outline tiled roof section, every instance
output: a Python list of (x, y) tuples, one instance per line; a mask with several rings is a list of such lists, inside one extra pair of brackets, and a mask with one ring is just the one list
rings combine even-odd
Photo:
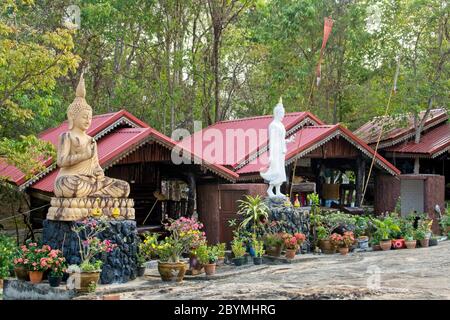
[[(268, 144), (268, 139), (267, 130), (270, 123), (274, 118), (271, 114), (266, 116), (261, 116), (232, 120), (218, 122), (202, 130), (195, 133), (181, 141), (180, 145), (192, 151), (198, 156), (202, 157), (206, 160), (222, 165), (230, 166), (235, 168), (252, 154), (256, 152)], [(305, 124), (320, 125), (324, 123), (315, 116), (308, 112), (294, 112), (286, 114), (283, 120), (287, 133), (295, 131)], [(206, 152), (213, 143), (215, 147), (215, 151), (221, 153), (221, 157), (213, 156)], [(215, 137), (219, 137), (223, 143), (220, 145), (215, 141)]]
[[(317, 126), (306, 127), (297, 132), (294, 141), (287, 144), (286, 161), (286, 166), (293, 162), (297, 158), (304, 156), (339, 135), (343, 137), (369, 158), (373, 157), (375, 153), (373, 149), (347, 129), (339, 124), (335, 125)], [(253, 174), (265, 170), (268, 165), (268, 152), (266, 151), (257, 158), (247, 164), (238, 170), (237, 171), (238, 175)], [(376, 160), (376, 164), (393, 175), (400, 174), (399, 170), (380, 155), (377, 153)]]
[[(368, 144), (371, 145), (376, 143), (379, 135), (382, 123), (384, 123), (383, 132), (380, 142), (379, 148), (383, 148), (397, 144), (410, 138), (414, 133), (414, 115), (401, 115), (395, 117), (391, 116), (385, 117), (377, 117), (368, 122), (356, 130), (354, 133)], [(424, 130), (427, 130), (447, 120), (448, 116), (446, 109), (432, 109), (424, 126)], [(422, 111), (419, 115), (419, 119), (424, 116), (425, 111)]]
[(384, 149), (389, 152), (411, 154), (421, 154), (426, 155), (431, 157), (435, 157), (441, 154), (450, 150), (450, 123), (448, 123), (437, 127), (423, 134), (419, 143), (417, 145), (413, 140), (391, 147)]

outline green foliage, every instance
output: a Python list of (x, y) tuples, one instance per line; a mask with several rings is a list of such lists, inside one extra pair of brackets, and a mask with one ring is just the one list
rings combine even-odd
[(255, 236), (252, 240), (252, 246), (255, 252), (255, 256), (258, 257), (262, 257), (265, 253), (264, 246), (264, 242), (260, 240), (258, 240)]
[(195, 251), (197, 258), (201, 264), (207, 264), (209, 263), (208, 248), (208, 247), (205, 243), (204, 245), (200, 245)]
[(156, 248), (158, 244), (158, 233), (151, 233), (148, 232), (144, 233), (144, 239), (139, 245), (139, 256), (141, 260), (147, 261), (156, 258), (157, 256), (156, 252)]
[(330, 231), (322, 225), (321, 225), (316, 228), (316, 235), (318, 240), (324, 240), (328, 239), (330, 235)]
[(95, 260), (94, 262), (88, 261), (84, 261), (80, 264), (80, 268), (82, 272), (95, 272), (100, 271), (103, 264), (104, 263), (100, 260)]
[(231, 244), (232, 251), (233, 253), (235, 258), (243, 257), (245, 255), (246, 249), (241, 239), (237, 238), (234, 238)]
[(226, 256), (225, 255), (226, 243), (220, 243), (215, 246), (217, 246), (217, 250), (218, 258), (222, 258)]
[(243, 220), (238, 228), (246, 229), (249, 225), (253, 231), (253, 234), (256, 234), (257, 229), (260, 228), (260, 224), (264, 221), (268, 219), (268, 215), (269, 209), (265, 203), (261, 196), (257, 195), (254, 197), (250, 195), (246, 195), (244, 200), (238, 200), (239, 206), (239, 211), (236, 213), (243, 216)]
[(0, 234), (0, 280), (9, 276), (10, 270), (14, 267), (13, 260), (17, 253), (17, 247), (14, 239), (6, 235)]

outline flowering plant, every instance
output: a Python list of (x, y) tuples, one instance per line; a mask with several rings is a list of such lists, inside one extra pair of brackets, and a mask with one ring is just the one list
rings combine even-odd
[(184, 249), (182, 243), (178, 241), (177, 241), (172, 237), (167, 237), (157, 245), (156, 250), (157, 253), (161, 262), (168, 262), (177, 263)]
[(337, 233), (333, 233), (330, 237), (330, 240), (334, 246), (340, 246), (343, 240), (343, 236)]
[(304, 241), (306, 237), (305, 236), (303, 233), (295, 233), (294, 235), (286, 234), (283, 235), (284, 243), (286, 249), (294, 250), (298, 250), (301, 245)]
[(144, 234), (144, 239), (139, 245), (139, 254), (145, 261), (150, 260), (153, 258), (156, 258), (157, 255), (158, 235), (157, 233), (151, 233), (147, 232), (145, 233)]
[(81, 222), (78, 226), (72, 228), (78, 238), (81, 263), (80, 265), (81, 271), (88, 272), (97, 271), (101, 268), (102, 262), (94, 257), (101, 253), (107, 253), (111, 252), (118, 246), (109, 240), (101, 240), (97, 237), (100, 232), (106, 230), (107, 226), (106, 219), (96, 220), (91, 218), (87, 218)]
[(165, 224), (165, 228), (171, 233), (173, 237), (176, 241), (180, 241), (184, 248), (183, 252), (187, 252), (198, 247), (206, 242), (206, 236), (205, 232), (201, 231), (203, 224), (194, 218), (182, 217), (176, 220), (170, 220), (170, 224)]
[(63, 275), (63, 274), (66, 270), (66, 261), (62, 254), (63, 253), (59, 250), (51, 250), (48, 255), (47, 263), (48, 263), (50, 270), (50, 275), (55, 277), (59, 277)]
[(27, 260), (28, 266), (29, 271), (46, 271), (50, 267), (48, 254), (50, 253), (51, 247), (47, 245), (43, 245), (42, 247), (38, 247), (36, 243), (31, 242), (27, 246), (27, 250), (23, 262)]
[[(29, 242), (25, 245), (20, 246), (17, 256), (13, 261), (15, 266), (20, 267), (24, 267), (28, 269), (29, 265), (29, 260), (26, 256), (29, 251), (28, 245), (31, 243)], [(32, 245), (35, 245), (35, 243), (32, 243)]]
[(353, 232), (349, 231), (345, 232), (344, 233), (343, 237), (343, 241), (342, 245), (345, 247), (348, 247), (352, 245), (353, 244), (355, 240)]

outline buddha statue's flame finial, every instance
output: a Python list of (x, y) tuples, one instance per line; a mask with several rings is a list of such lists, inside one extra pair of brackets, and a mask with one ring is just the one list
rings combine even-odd
[(282, 96), (280, 96), (278, 104), (282, 104)]
[(79, 97), (85, 99), (86, 95), (86, 91), (84, 77), (84, 72), (82, 72), (80, 78), (79, 82), (76, 89), (76, 97)]

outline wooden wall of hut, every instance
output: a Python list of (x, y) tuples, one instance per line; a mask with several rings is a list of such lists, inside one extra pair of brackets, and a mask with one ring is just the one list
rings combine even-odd
[(171, 161), (171, 150), (168, 149), (154, 142), (150, 142), (138, 149), (123, 159), (118, 162), (118, 164), (129, 164), (143, 162), (150, 162)]
[(312, 152), (305, 156), (311, 158), (355, 158), (360, 155), (360, 151), (347, 141), (343, 138), (337, 137), (326, 143)]

